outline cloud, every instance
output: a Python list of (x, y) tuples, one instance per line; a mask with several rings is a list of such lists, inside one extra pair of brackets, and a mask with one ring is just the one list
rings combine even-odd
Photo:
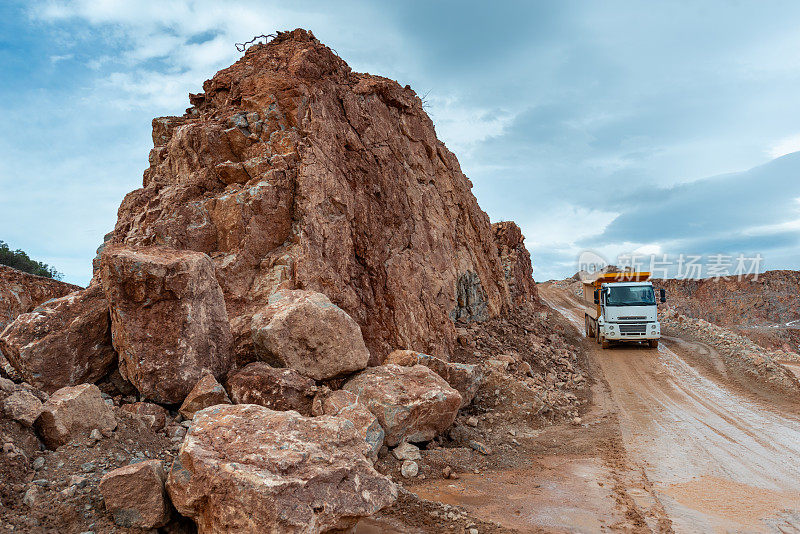
[[(152, 116), (183, 113), (189, 92), (198, 92), (205, 80), (240, 57), (233, 45), (259, 34), (298, 27), (308, 27), (355, 69), (394, 78), (425, 96), (439, 135), (457, 155), (479, 201), (493, 220), (516, 220), (525, 231), (538, 276), (570, 275), (580, 250), (596, 247), (606, 255), (634, 251), (755, 247), (768, 251), (776, 266), (797, 264), (791, 249), (797, 221), (796, 150), (800, 149), (800, 101), (797, 97), (800, 3), (710, 3), (640, 4), (619, 1), (519, 2), (488, 7), (482, 2), (374, 2), (347, 0), (333, 4), (316, 0), (302, 3), (194, 0), (47, 0), (0, 5), (0, 28), (9, 38), (0, 54), (0, 67), (7, 76), (0, 90), (0, 112), (11, 126), (0, 133), (0, 225), (8, 241), (55, 265), (63, 259), (70, 281), (87, 282), (94, 248), (114, 221), (116, 208), (125, 193), (139, 185), (150, 143), (149, 126)], [(784, 156), (762, 168), (769, 158)]]

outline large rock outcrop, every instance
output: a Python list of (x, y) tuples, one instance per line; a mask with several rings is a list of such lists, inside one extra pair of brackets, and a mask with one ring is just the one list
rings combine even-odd
[(307, 418), (293, 411), (274, 411), (258, 405), (244, 404), (228, 406), (215, 406), (198, 412), (172, 466), (167, 482), (168, 493), (177, 510), (195, 521), (201, 534), (232, 532), (243, 533), (313, 533), (348, 530), (362, 517), (368, 516), (393, 503), (397, 496), (397, 489), (391, 481), (376, 472), (365, 456), (369, 447), (350, 422), (341, 418), (326, 416)]
[(204, 375), (209, 374), (219, 378), (230, 369), (231, 332), (222, 292), (215, 276), (214, 264), (205, 254), (187, 250), (178, 251), (161, 247), (135, 248), (124, 246), (109, 246), (103, 250), (100, 263), (102, 284), (110, 307), (114, 348), (119, 352), (119, 372), (146, 397), (160, 403), (180, 403)]
[(304, 289), (322, 292), (357, 321), (376, 364), (396, 346), (412, 347), (441, 357), (451, 354), (457, 337), (451, 317), (467, 321), (495, 316), (510, 308), (511, 298), (488, 217), (479, 207), (455, 156), (436, 137), (433, 125), (414, 91), (385, 78), (353, 72), (336, 54), (304, 30), (279, 33), (269, 44), (252, 46), (239, 61), (204, 83), (202, 93), (189, 95), (192, 106), (183, 117), (166, 117), (153, 120), (153, 145), (142, 187), (124, 198), (111, 242), (140, 246), (160, 245), (203, 252), (213, 258), (232, 324), (240, 365), (251, 359), (250, 319), (277, 289)]
[(108, 306), (102, 290), (97, 283), (86, 289), (74, 292), (62, 297), (46, 301), (29, 313), (19, 315), (0, 335), (0, 349), (19, 376), (30, 383), (50, 393), (62, 387), (94, 382), (103, 377), (112, 369), (116, 361), (116, 353), (112, 347)]
[(512, 221), (505, 221), (492, 224), (493, 233), (500, 257), (504, 275), (514, 304), (518, 305), (537, 297), (537, 292), (534, 279), (530, 254), (524, 244), (524, 237), (518, 225)]

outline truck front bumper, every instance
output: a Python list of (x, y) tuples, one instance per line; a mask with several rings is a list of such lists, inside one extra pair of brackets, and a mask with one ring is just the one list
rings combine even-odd
[(619, 341), (635, 341), (657, 339), (661, 337), (659, 323), (641, 323), (637, 324), (615, 323), (601, 325), (600, 333), (608, 340)]

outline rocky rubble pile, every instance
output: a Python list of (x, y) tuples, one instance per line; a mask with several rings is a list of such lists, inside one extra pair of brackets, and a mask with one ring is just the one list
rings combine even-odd
[(694, 319), (681, 314), (673, 310), (660, 310), (659, 316), (664, 334), (669, 335), (671, 330), (687, 339), (695, 339), (714, 347), (723, 357), (726, 367), (747, 380), (764, 383), (771, 389), (776, 389), (793, 396), (800, 396), (800, 383), (791, 371), (780, 365), (777, 361), (800, 361), (800, 357), (797, 353), (783, 350), (767, 350), (750, 339), (731, 330), (701, 319)]

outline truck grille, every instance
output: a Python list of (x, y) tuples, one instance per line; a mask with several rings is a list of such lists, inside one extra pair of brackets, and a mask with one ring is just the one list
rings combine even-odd
[(645, 334), (647, 325), (645, 324), (619, 324), (620, 334), (627, 335), (632, 335)]
[(644, 316), (621, 316), (620, 315), (619, 320), (643, 320), (647, 318)]

